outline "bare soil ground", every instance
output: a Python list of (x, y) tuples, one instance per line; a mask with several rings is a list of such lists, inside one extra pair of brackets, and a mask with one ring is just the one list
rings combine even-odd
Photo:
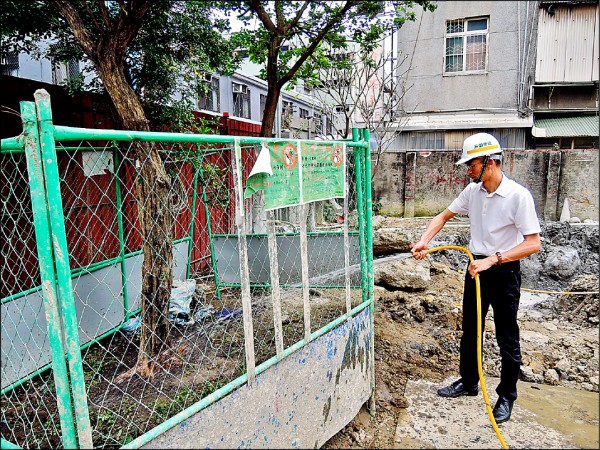
[[(364, 407), (354, 420), (325, 444), (323, 448), (500, 448), (500, 443), (490, 424), (482, 395), (455, 399), (443, 399), (434, 394), (437, 389), (458, 378), (460, 328), (463, 275), (453, 270), (433, 265), (430, 287), (420, 292), (387, 291), (376, 286), (375, 338), (376, 412), (373, 418)], [(557, 296), (524, 295), (521, 302), (520, 319), (524, 364), (541, 374), (552, 373), (560, 360), (562, 364), (582, 364), (586, 360), (595, 367), (588, 367), (595, 376), (595, 385), (583, 383), (584, 377), (543, 378), (537, 383), (519, 382), (519, 396), (510, 421), (500, 426), (509, 446), (520, 448), (598, 448), (598, 393), (597, 376), (598, 354), (598, 327), (588, 323), (567, 320), (574, 309), (572, 301), (556, 301)], [(495, 390), (500, 364), (490, 310), (486, 323), (486, 341), (484, 346), (483, 367), (491, 407), (496, 403)], [(539, 404), (550, 405), (548, 389), (564, 389), (553, 394), (556, 404), (543, 410)], [(564, 362), (564, 345), (571, 346), (570, 361)], [(576, 397), (573, 393), (583, 395), (583, 404), (572, 405)], [(568, 416), (566, 410), (578, 410), (579, 416)], [(597, 311), (598, 294), (591, 298)], [(578, 367), (579, 372), (584, 372), (586, 367)]]

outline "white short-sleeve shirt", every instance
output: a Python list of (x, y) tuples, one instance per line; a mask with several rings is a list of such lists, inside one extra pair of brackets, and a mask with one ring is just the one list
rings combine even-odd
[(482, 183), (470, 183), (450, 205), (447, 209), (456, 214), (468, 214), (470, 221), (471, 238), (468, 249), (474, 254), (489, 256), (499, 251), (504, 252), (523, 242), (525, 235), (540, 233), (541, 229), (535, 208), (534, 200), (531, 192), (521, 185), (503, 175), (502, 181), (495, 192), (489, 193), (485, 190)]

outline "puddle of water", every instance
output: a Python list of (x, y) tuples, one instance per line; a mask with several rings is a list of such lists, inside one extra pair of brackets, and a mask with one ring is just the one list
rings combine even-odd
[(517, 403), (535, 414), (534, 420), (543, 425), (554, 429), (566, 435), (570, 435), (574, 444), (581, 448), (599, 448), (599, 393), (573, 389), (557, 386), (539, 385), (520, 381), (518, 385), (519, 395)]
[(519, 308), (529, 309), (542, 302), (549, 298), (549, 294), (537, 293), (525, 291), (521, 291), (521, 294), (519, 304)]
[(549, 312), (538, 309), (537, 306), (547, 300), (550, 296), (549, 294), (539, 293), (530, 292), (522, 290), (519, 305), (519, 317), (523, 316), (527, 316), (534, 319), (538, 318), (542, 318), (548, 314)]

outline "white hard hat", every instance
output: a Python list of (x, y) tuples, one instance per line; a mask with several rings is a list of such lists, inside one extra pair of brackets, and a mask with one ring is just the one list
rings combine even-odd
[(463, 148), (461, 158), (456, 164), (458, 165), (463, 164), (472, 159), (488, 155), (496, 155), (501, 156), (502, 149), (497, 139), (489, 133), (477, 133), (464, 140)]

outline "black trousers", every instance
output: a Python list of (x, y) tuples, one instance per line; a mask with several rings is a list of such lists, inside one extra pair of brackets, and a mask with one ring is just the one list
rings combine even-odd
[[(497, 394), (513, 400), (517, 398), (517, 384), (522, 358), (521, 359), (519, 328), (517, 321), (517, 314), (520, 297), (521, 275), (519, 261), (514, 261), (499, 265), (495, 265), (479, 274), (481, 294), (481, 312), (482, 338), (485, 320), (490, 304), (493, 308), (496, 337), (501, 356), (501, 373), (500, 382), (496, 389)], [(475, 281), (467, 271), (465, 278), (463, 300), (463, 316), (462, 327), (463, 333), (460, 344), (460, 373), (463, 383), (467, 386), (476, 386), (479, 381), (477, 362), (477, 311)]]

